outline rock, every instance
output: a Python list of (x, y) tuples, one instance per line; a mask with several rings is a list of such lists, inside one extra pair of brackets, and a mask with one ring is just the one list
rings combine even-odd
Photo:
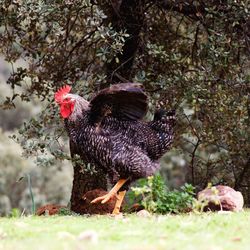
[(144, 210), (141, 210), (138, 212), (137, 213), (138, 216), (141, 217), (146, 218), (151, 216), (151, 215), (147, 210), (143, 209)]
[(66, 206), (52, 204), (48, 204), (46, 205), (41, 207), (37, 209), (36, 214), (37, 215), (39, 216), (44, 215), (54, 215), (58, 213), (61, 207), (62, 208), (66, 208)]
[(204, 211), (208, 211), (209, 210), (214, 211), (218, 211), (222, 210), (227, 211), (241, 211), (243, 207), (244, 201), (241, 192), (237, 191), (236, 191), (232, 188), (228, 186), (219, 185), (209, 188), (207, 188), (198, 193), (198, 201), (206, 203), (205, 204)]
[(97, 243), (98, 241), (98, 235), (95, 231), (91, 230), (86, 230), (88, 231), (84, 231), (79, 234), (78, 239), (79, 240), (84, 241), (88, 241), (92, 243)]

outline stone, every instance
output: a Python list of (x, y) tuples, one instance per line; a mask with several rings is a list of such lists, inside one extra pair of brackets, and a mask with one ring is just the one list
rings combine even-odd
[(92, 243), (97, 243), (98, 241), (98, 235), (96, 231), (90, 230), (86, 230), (88, 231), (84, 231), (79, 234), (78, 239), (79, 240), (84, 241), (88, 241)]
[(233, 212), (241, 211), (243, 207), (244, 201), (241, 192), (237, 191), (236, 191), (232, 188), (228, 186), (218, 185), (219, 186), (210, 187), (205, 189), (198, 193), (198, 200), (199, 202), (203, 202), (205, 204), (204, 209), (204, 211), (235, 211)]
[(137, 212), (137, 216), (145, 218), (152, 216), (151, 215), (147, 210), (143, 209), (144, 210), (139, 210), (141, 211)]

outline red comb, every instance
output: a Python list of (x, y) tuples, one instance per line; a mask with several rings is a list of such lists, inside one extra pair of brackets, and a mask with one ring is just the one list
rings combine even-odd
[(71, 86), (67, 85), (64, 86), (58, 90), (55, 94), (55, 100), (58, 104), (59, 103), (63, 101), (64, 95), (69, 93), (71, 89)]

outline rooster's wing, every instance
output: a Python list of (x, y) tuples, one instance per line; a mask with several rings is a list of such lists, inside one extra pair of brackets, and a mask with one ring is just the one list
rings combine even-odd
[(139, 120), (143, 118), (147, 112), (148, 106), (147, 100), (147, 96), (144, 91), (142, 84), (136, 83), (123, 83), (119, 84), (115, 84), (108, 88), (102, 90), (95, 95), (90, 102), (90, 118), (93, 123), (100, 123), (105, 116), (111, 116), (121, 120)]

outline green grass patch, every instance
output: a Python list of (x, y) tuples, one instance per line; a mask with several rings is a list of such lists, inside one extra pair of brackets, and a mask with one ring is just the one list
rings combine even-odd
[(236, 250), (249, 249), (250, 243), (250, 211), (238, 213), (224, 214), (211, 213), (176, 215), (154, 216), (147, 218), (141, 218), (135, 215), (128, 215), (121, 219), (118, 219), (107, 216), (95, 216), (91, 217), (77, 216), (28, 217), (18, 218), (0, 218), (0, 250), (21, 249), (47, 249), (59, 250), (66, 249), (102, 249), (106, 250), (115, 249), (131, 249), (136, 250), (149, 249), (190, 250), (194, 249), (205, 250)]

